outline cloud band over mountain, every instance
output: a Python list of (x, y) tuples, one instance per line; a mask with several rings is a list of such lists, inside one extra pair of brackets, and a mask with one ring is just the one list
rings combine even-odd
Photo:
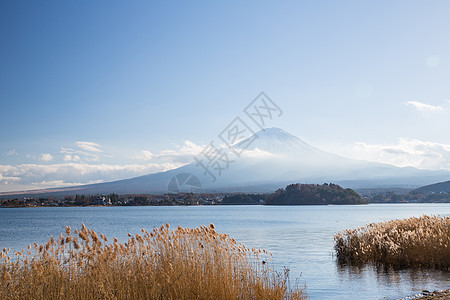
[[(58, 153), (45, 155), (46, 160), (41, 157), (35, 158), (42, 163), (25, 163), (14, 165), (0, 165), (0, 192), (20, 190), (70, 186), (112, 181), (131, 178), (138, 176), (171, 170), (181, 167), (193, 162), (195, 157), (204, 149), (199, 145), (187, 140), (182, 146), (169, 150), (163, 150), (158, 153), (145, 150), (130, 156), (132, 162), (120, 164), (106, 162), (112, 155), (105, 154), (104, 147), (96, 143), (75, 143), (77, 148), (64, 148)], [(265, 173), (269, 176), (278, 172), (283, 178), (289, 174), (297, 174), (295, 178), (313, 176), (326, 175), (327, 169), (331, 170), (335, 169), (331, 174), (344, 174), (346, 168), (357, 168), (360, 163), (322, 151), (305, 143), (296, 137), (280, 129), (273, 128), (261, 133), (262, 137), (256, 140), (255, 144), (244, 152), (240, 157), (233, 158), (233, 164), (238, 168), (246, 168), (256, 164), (259, 169), (256, 173), (246, 177), (259, 176)], [(381, 145), (357, 142), (347, 157), (380, 163), (385, 163), (399, 167), (409, 166), (429, 170), (450, 170), (450, 145), (433, 142), (427, 142), (416, 139), (400, 139), (397, 144)], [(349, 165), (357, 163), (353, 167)], [(338, 173), (336, 168), (341, 169)]]

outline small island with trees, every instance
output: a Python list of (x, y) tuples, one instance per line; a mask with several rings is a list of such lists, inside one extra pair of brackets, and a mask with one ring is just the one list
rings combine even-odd
[(221, 204), (228, 205), (255, 205), (259, 204), (270, 205), (324, 205), (357, 204), (367, 204), (367, 199), (361, 197), (360, 194), (349, 188), (345, 189), (336, 184), (330, 183), (325, 183), (321, 185), (317, 184), (301, 184), (300, 183), (287, 185), (285, 189), (281, 188), (270, 194), (237, 194), (226, 196), (223, 199)]
[(284, 189), (279, 189), (273, 193), (267, 196), (265, 203), (267, 205), (326, 205), (357, 204), (367, 204), (367, 200), (362, 198), (357, 192), (349, 188), (345, 189), (338, 185), (331, 183), (329, 184), (325, 183), (321, 185), (317, 184), (300, 184), (298, 183), (289, 185)]

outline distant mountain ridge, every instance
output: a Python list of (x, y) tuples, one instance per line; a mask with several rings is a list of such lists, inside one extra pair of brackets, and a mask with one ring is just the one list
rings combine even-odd
[[(392, 165), (358, 160), (347, 158), (321, 150), (312, 146), (293, 135), (279, 128), (268, 128), (258, 132), (253, 136), (240, 142), (232, 147), (236, 150), (250, 150), (243, 151), (241, 156), (232, 158), (233, 162), (213, 181), (210, 177), (206, 176), (204, 170), (194, 162), (176, 169), (117, 181), (71, 187), (22, 192), (4, 193), (0, 196), (29, 195), (33, 196), (42, 195), (106, 194), (110, 193), (125, 194), (141, 194), (148, 193), (161, 194), (169, 192), (168, 185), (173, 178), (183, 173), (189, 174), (198, 178), (203, 192), (240, 192), (251, 193), (270, 192), (294, 182), (305, 183), (315, 183), (334, 182), (346, 188), (361, 188), (400, 187), (415, 188), (425, 185), (450, 179), (450, 171), (421, 170), (411, 167), (400, 168)], [(181, 186), (179, 191), (190, 191), (183, 190)]]
[(450, 181), (444, 181), (446, 182), (441, 182), (425, 186), (419, 188), (414, 190), (415, 192), (422, 193), (436, 193), (445, 192), (450, 193)]

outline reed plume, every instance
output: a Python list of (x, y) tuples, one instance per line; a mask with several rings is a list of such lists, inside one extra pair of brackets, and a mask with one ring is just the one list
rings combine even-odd
[(184, 228), (170, 229), (169, 223), (149, 231), (143, 230), (140, 234), (130, 235), (127, 243), (121, 243), (115, 238), (109, 244), (107, 237), (88, 228), (83, 224), (81, 229), (72, 231), (70, 227), (66, 227), (65, 236), (61, 234), (56, 240), (52, 238), (44, 245), (35, 244), (27, 250), (11, 253), (15, 257), (10, 259), (10, 250), (4, 249), (0, 254), (0, 299), (200, 299), (306, 299), (306, 294), (299, 286), (289, 287), (289, 271), (280, 272), (274, 271), (270, 264), (271, 256), (264, 250), (255, 249), (250, 250), (227, 235), (217, 232), (213, 224), (194, 228)]
[(396, 220), (369, 225), (355, 229), (346, 230), (335, 235), (334, 240), (334, 247), (338, 260), (342, 262), (355, 264), (362, 263), (382, 263), (392, 265), (398, 267), (426, 267), (446, 270), (450, 270), (450, 217), (442, 216), (429, 216), (425, 215), (420, 217), (413, 217), (401, 220)]

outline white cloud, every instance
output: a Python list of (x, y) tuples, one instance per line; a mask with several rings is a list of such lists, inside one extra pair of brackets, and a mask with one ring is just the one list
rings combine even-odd
[[(44, 165), (38, 164), (2, 165), (0, 165), (0, 192), (24, 189), (35, 188), (34, 189), (50, 187), (57, 187), (77, 185), (93, 183), (101, 181), (110, 181), (129, 178), (146, 174), (165, 171), (179, 167), (185, 164), (179, 163), (162, 163), (132, 164), (121, 165), (76, 163), (51, 164)], [(14, 181), (14, 188), (6, 186)]]
[(11, 156), (13, 156), (18, 155), (17, 151), (14, 149), (11, 150), (6, 153), (6, 155)]
[(49, 153), (42, 153), (38, 158), (38, 160), (45, 161), (43, 162), (48, 162), (52, 160), (53, 160), (53, 156)]
[[(97, 152), (86, 151), (87, 147), (83, 144), (84, 150), (80, 150), (67, 148), (61, 148), (61, 152), (64, 163), (40, 164), (0, 165), (0, 192), (19, 190), (69, 186), (111, 181), (129, 178), (152, 173), (165, 171), (177, 168), (194, 161), (194, 157), (199, 155), (205, 148), (190, 141), (185, 141), (183, 145), (173, 150), (164, 150), (159, 153), (155, 154), (145, 149), (132, 157), (146, 162), (142, 164), (108, 164), (90, 163), (93, 161), (98, 161), (99, 154), (104, 155)], [(253, 150), (248, 150), (243, 153), (244, 156), (250, 158), (260, 158), (272, 155), (257, 148)], [(48, 154), (42, 154), (40, 158), (44, 161), (48, 161), (54, 158), (52, 155)]]
[(101, 149), (100, 150), (101, 145), (93, 142), (85, 142), (79, 141), (74, 144), (80, 149), (76, 149), (61, 147), (60, 153), (64, 154), (63, 159), (65, 161), (73, 161), (78, 162), (76, 161), (95, 162), (100, 161), (100, 155), (105, 155)]
[[(133, 157), (134, 158), (147, 161), (142, 164), (120, 164), (92, 163), (100, 161), (100, 157), (106, 156), (101, 148), (99, 144), (91, 142), (76, 142), (76, 148), (61, 148), (60, 153), (60, 157), (64, 163), (40, 164), (0, 165), (0, 191), (6, 191), (69, 186), (87, 184), (103, 181), (113, 181), (178, 168), (192, 161), (194, 156), (199, 154), (204, 148), (189, 141), (185, 141), (183, 145), (175, 150), (165, 150), (155, 154), (147, 150), (143, 150)], [(54, 159), (53, 155), (49, 153), (43, 153), (38, 157), (29, 156), (44, 162), (49, 162)]]
[(139, 152), (140, 153), (131, 157), (135, 159), (146, 160), (151, 160), (155, 158), (155, 155), (149, 151), (147, 150), (143, 150)]
[(417, 110), (427, 112), (431, 112), (442, 111), (443, 109), (443, 107), (438, 105), (432, 105), (416, 101), (410, 101), (406, 102), (406, 105), (410, 105), (417, 109)]
[(158, 156), (159, 158), (170, 161), (175, 162), (181, 162), (186, 163), (191, 162), (193, 161), (193, 157), (198, 155), (203, 151), (204, 147), (205, 146), (199, 145), (198, 145), (190, 141), (185, 141), (183, 146), (177, 148), (179, 149), (175, 150), (165, 150), (161, 152)]
[(79, 148), (85, 150), (85, 151), (94, 152), (102, 152), (104, 151), (100, 149), (101, 145), (98, 144), (93, 142), (87, 142), (80, 141), (76, 142), (76, 144)]
[(73, 155), (67, 154), (63, 156), (63, 160), (66, 161), (80, 161), (81, 159), (79, 155)]
[(258, 149), (260, 148), (256, 148), (252, 150), (246, 150), (242, 152), (242, 157), (252, 158), (261, 159), (270, 157), (274, 157), (274, 154), (268, 152), (263, 150)]
[(131, 157), (135, 159), (145, 160), (166, 161), (174, 163), (188, 163), (193, 161), (195, 156), (199, 155), (203, 150), (204, 146), (198, 145), (193, 142), (186, 140), (183, 145), (175, 150), (162, 150), (159, 154), (155, 154), (147, 150), (143, 150), (139, 152), (140, 153)]
[(87, 182), (65, 182), (62, 180), (53, 180), (49, 181), (44, 181), (32, 183), (31, 184), (35, 186), (39, 186), (39, 188), (46, 187), (44, 188), (61, 187), (74, 186), (86, 184), (92, 184), (101, 183), (104, 181), (102, 180), (94, 180)]
[(20, 181), (20, 179), (19, 177), (9, 176), (4, 176), (0, 171), (0, 184), (5, 185), (7, 185), (11, 183), (11, 182), (15, 182)]
[[(185, 164), (189, 163), (194, 162), (194, 157), (202, 155), (201, 154), (206, 147), (202, 145), (198, 145), (188, 140), (184, 142), (183, 146), (179, 147), (175, 150), (162, 150), (159, 154), (155, 154), (149, 151), (145, 150), (138, 152), (140, 153), (131, 157), (137, 159), (149, 161), (164, 161), (174, 163), (181, 163)], [(256, 148), (252, 150), (246, 150), (243, 152), (243, 156), (249, 158), (263, 158), (273, 156), (271, 153)], [(223, 151), (228, 147), (224, 145), (221, 145), (216, 148)]]
[(397, 144), (386, 145), (368, 144), (361, 142), (356, 143), (353, 150), (354, 151), (353, 156), (355, 158), (391, 164), (402, 167), (411, 166), (422, 169), (438, 170), (443, 169), (450, 170), (450, 145), (440, 143), (423, 141), (416, 139), (410, 139), (400, 138)]

